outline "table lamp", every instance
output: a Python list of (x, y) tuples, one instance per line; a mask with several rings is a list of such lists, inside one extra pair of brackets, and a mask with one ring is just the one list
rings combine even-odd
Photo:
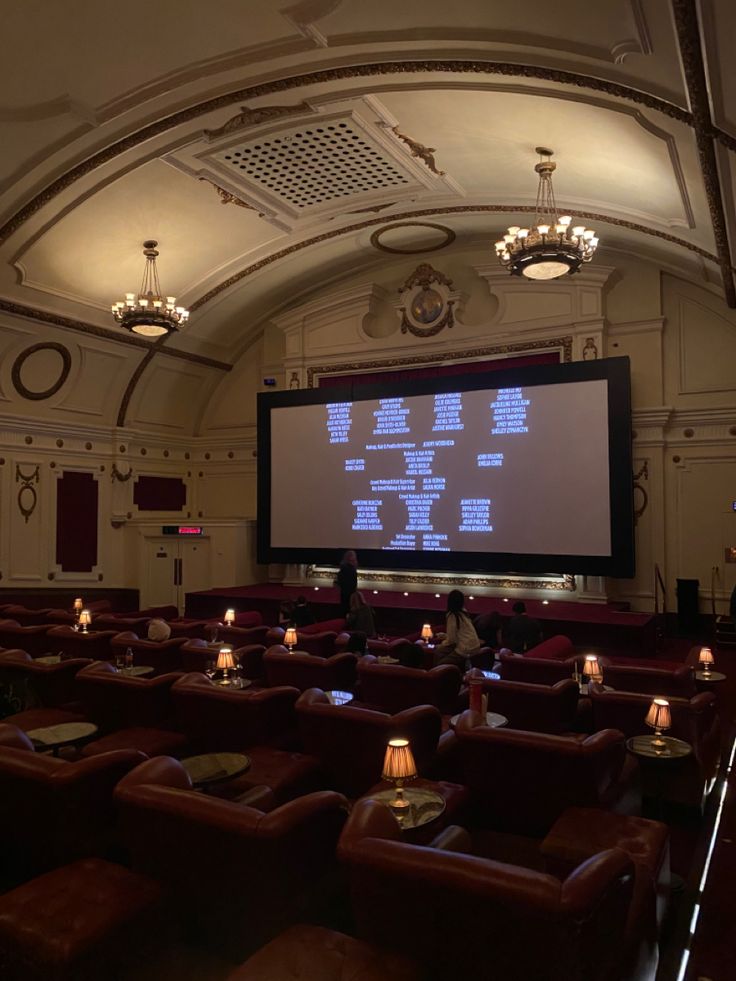
[(700, 648), (699, 657), (699, 662), (703, 669), (703, 674), (706, 678), (710, 676), (712, 667), (714, 663), (714, 657), (711, 649), (707, 647)]
[(396, 796), (389, 805), (396, 816), (400, 817), (407, 813), (410, 804), (403, 796), (403, 784), (407, 781), (417, 777), (417, 767), (407, 739), (396, 739), (389, 740), (387, 747), (383, 765), (382, 779), (394, 783), (396, 787)]
[(91, 615), (89, 610), (83, 609), (79, 614), (78, 622), (82, 632), (84, 633), (88, 633), (88, 627), (91, 622)]
[(217, 660), (217, 669), (223, 671), (222, 685), (227, 685), (231, 684), (229, 677), (229, 671), (235, 667), (234, 656), (233, 658), (232, 648), (224, 646), (220, 649)]
[(235, 610), (231, 608), (226, 610), (224, 617), (224, 622), (227, 627), (232, 627), (235, 621)]
[(290, 627), (286, 629), (284, 639), (284, 643), (287, 647), (290, 653), (293, 652), (293, 648), (297, 642), (297, 633), (295, 627)]
[(667, 748), (667, 743), (662, 737), (662, 731), (671, 727), (671, 719), (670, 704), (666, 699), (660, 698), (655, 698), (652, 702), (645, 718), (645, 723), (655, 730), (654, 737), (651, 742), (651, 746), (656, 750), (661, 752)]
[(601, 683), (603, 679), (602, 671), (597, 657), (594, 653), (585, 656), (583, 667), (583, 674), (588, 682), (592, 682)]
[(423, 624), (421, 632), (421, 638), (427, 646), (432, 643), (433, 637), (433, 633), (430, 624)]

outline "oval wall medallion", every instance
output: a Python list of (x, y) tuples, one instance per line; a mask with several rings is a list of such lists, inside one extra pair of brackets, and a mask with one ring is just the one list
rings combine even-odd
[[(390, 254), (405, 255), (413, 255), (441, 250), (451, 244), (456, 238), (455, 232), (446, 226), (429, 222), (417, 221), (405, 221), (386, 225), (374, 232), (370, 238), (370, 243), (374, 248)], [(390, 233), (400, 230), (413, 228), (430, 229), (426, 244), (419, 244), (413, 247), (400, 247), (398, 236), (392, 236)], [(393, 245), (385, 243), (382, 238), (387, 237), (396, 239)], [(439, 238), (436, 233), (441, 233)]]
[[(54, 395), (63, 385), (67, 379), (72, 366), (72, 358), (68, 349), (61, 344), (52, 342), (41, 342), (28, 347), (17, 356), (12, 366), (11, 373), (12, 384), (22, 397), (29, 400), (44, 400)], [(56, 375), (56, 380), (50, 383), (46, 382), (46, 387), (40, 388), (33, 385), (28, 376), (32, 369), (32, 363), (26, 364), (30, 358), (36, 362), (36, 371), (40, 371), (47, 379)], [(40, 352), (53, 352), (51, 360)], [(26, 382), (22, 379), (23, 367), (26, 366)]]

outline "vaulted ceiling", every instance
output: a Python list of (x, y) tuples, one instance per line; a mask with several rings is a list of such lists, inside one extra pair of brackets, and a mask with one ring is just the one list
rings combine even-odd
[(323, 284), (387, 262), (404, 251), (462, 248), (493, 242), (509, 223), (528, 223), (536, 195), (535, 145), (555, 150), (555, 189), (560, 206), (596, 229), (604, 248), (650, 258), (678, 274), (712, 285), (734, 307), (736, 85), (728, 39), (736, 34), (736, 6), (729, 0), (567, 0), (563, 3), (414, 0), (219, 0), (215, 5), (185, 0), (69, 0), (63, 4), (37, 0), (9, 6), (5, 12), (0, 97), (0, 310), (139, 343), (112, 322), (109, 305), (141, 282), (143, 240), (159, 241), (161, 286), (193, 311), (187, 329), (165, 343), (191, 357), (233, 364), (264, 319)]

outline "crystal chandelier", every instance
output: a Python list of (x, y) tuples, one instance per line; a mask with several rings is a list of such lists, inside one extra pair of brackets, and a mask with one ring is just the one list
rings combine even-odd
[(143, 243), (143, 250), (146, 260), (142, 283), (138, 295), (127, 292), (125, 301), (118, 301), (112, 305), (112, 312), (115, 320), (128, 330), (144, 336), (155, 337), (181, 329), (189, 317), (189, 311), (183, 307), (175, 305), (176, 301), (174, 296), (162, 297), (155, 260), (159, 254), (156, 241), (148, 240)]
[(536, 151), (542, 159), (534, 167), (539, 176), (535, 223), (530, 229), (511, 225), (502, 239), (494, 244), (500, 262), (514, 275), (522, 275), (530, 279), (548, 280), (577, 272), (583, 262), (588, 262), (593, 258), (599, 241), (594, 231), (582, 225), (572, 226), (572, 216), (558, 216), (552, 184), (552, 174), (557, 165), (550, 160), (553, 151), (543, 147), (537, 147)]

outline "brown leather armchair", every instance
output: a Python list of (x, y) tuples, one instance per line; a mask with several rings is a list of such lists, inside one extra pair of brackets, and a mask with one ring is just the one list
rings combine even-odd
[[(20, 725), (22, 716), (23, 728), (32, 729), (45, 725), (54, 725), (60, 722), (74, 722), (81, 710), (77, 700), (75, 680), (78, 671), (91, 663), (88, 658), (71, 658), (60, 661), (56, 664), (44, 664), (34, 659), (24, 651), (14, 650), (0, 653), (0, 684), (13, 686), (25, 700), (26, 709), (18, 714), (12, 721)], [(71, 715), (67, 719), (65, 713)]]
[[(191, 638), (180, 648), (181, 654), (182, 670), (187, 673), (195, 671), (205, 673), (210, 662), (216, 662), (218, 650), (209, 646), (208, 641), (197, 638)], [(239, 673), (250, 680), (261, 681), (263, 674), (262, 663), (265, 647), (261, 644), (249, 644), (245, 646), (233, 649), (233, 655), (239, 668)]]
[(462, 680), (461, 670), (453, 665), (440, 665), (427, 671), (420, 668), (409, 668), (401, 665), (381, 664), (373, 655), (365, 655), (358, 664), (358, 677), (361, 701), (392, 714), (417, 705), (433, 705), (443, 713), (451, 713), (457, 710), (457, 700)]
[[(580, 690), (578, 684), (569, 677), (551, 685), (535, 684), (512, 681), (483, 679), (483, 691), (488, 697), (488, 710), (499, 713), (507, 718), (509, 727), (515, 729), (556, 734), (571, 733), (575, 727)], [(467, 708), (467, 693), (464, 693), (464, 708)]]
[(134, 748), (148, 755), (180, 752), (187, 740), (174, 726), (171, 687), (181, 675), (174, 673), (150, 679), (125, 676), (107, 662), (96, 662), (79, 672), (76, 679), (77, 689), (85, 718), (99, 726), (100, 737), (84, 746), (82, 756), (92, 756), (115, 749)]
[(229, 797), (235, 797), (256, 785), (270, 786), (279, 802), (318, 788), (316, 760), (289, 750), (296, 742), (296, 722), (294, 706), (299, 693), (293, 686), (256, 690), (233, 690), (215, 684), (202, 674), (192, 673), (180, 678), (171, 689), (178, 727), (186, 736), (192, 752), (246, 751), (251, 759), (251, 768), (242, 776), (218, 787), (217, 792)]
[(302, 745), (305, 751), (319, 761), (323, 775), (329, 786), (352, 798), (359, 797), (379, 781), (387, 743), (392, 737), (408, 738), (420, 773), (426, 776), (434, 764), (441, 727), (440, 713), (435, 707), (427, 705), (417, 706), (395, 715), (345, 705), (339, 706), (330, 704), (324, 692), (318, 689), (309, 689), (301, 695), (295, 705)]
[(133, 654), (133, 661), (135, 665), (150, 665), (154, 667), (154, 675), (182, 670), (181, 647), (188, 642), (186, 637), (176, 637), (163, 641), (152, 641), (141, 638), (133, 631), (124, 631), (113, 635), (111, 642), (112, 658), (119, 654), (124, 654), (130, 648)]
[(552, 658), (538, 658), (531, 655), (517, 655), (501, 653), (498, 656), (500, 663), (500, 672), (502, 680), (521, 682), (542, 685), (553, 685), (560, 681), (572, 678), (576, 664), (580, 664), (581, 658), (571, 657), (559, 660)]
[(280, 649), (276, 645), (265, 652), (263, 659), (263, 669), (267, 685), (272, 686), (286, 685), (296, 687), (302, 692), (310, 688), (320, 688), (324, 690), (353, 690), (356, 678), (357, 655), (349, 653), (335, 654), (327, 658), (315, 656), (302, 651), (289, 652), (286, 648)]
[(49, 628), (47, 635), (47, 648), (54, 653), (61, 653), (67, 657), (85, 657), (96, 660), (108, 660), (112, 659), (111, 641), (115, 634), (115, 630), (97, 630), (90, 632), (75, 631), (70, 625), (57, 625)]
[(693, 666), (687, 665), (680, 665), (676, 667), (665, 668), (657, 664), (649, 665), (638, 663), (634, 664), (621, 661), (614, 663), (603, 664), (603, 683), (619, 692), (636, 692), (656, 696), (677, 696), (688, 699), (696, 694), (696, 689)]
[[(322, 631), (315, 633), (306, 628), (302, 630), (297, 630), (297, 648), (301, 651), (324, 658), (330, 657), (337, 652), (335, 644), (339, 632), (332, 630)], [(285, 630), (281, 627), (272, 627), (268, 631), (264, 640), (266, 647), (284, 644)]]
[(620, 849), (607, 850), (584, 862), (562, 882), (553, 876), (500, 862), (402, 842), (396, 823), (376, 801), (362, 801), (355, 805), (340, 840), (337, 854), (348, 870), (352, 908), (360, 939), (406, 956), (421, 968), (424, 980), (473, 977), (483, 981), (615, 981), (622, 978), (642, 939), (637, 933), (627, 933), (628, 915), (633, 893), (634, 868), (631, 859)]
[(9, 604), (3, 612), (3, 616), (14, 620), (23, 626), (39, 625), (48, 623), (47, 615), (52, 612), (52, 608), (31, 609), (19, 604)]
[(112, 838), (115, 816), (112, 800), (112, 790), (121, 777), (146, 756), (134, 750), (119, 750), (76, 762), (36, 753), (31, 749), (0, 745), (0, 863), (17, 881), (83, 856), (102, 854)]
[[(668, 697), (673, 725), (665, 734), (686, 741), (694, 749), (690, 756), (668, 762), (655, 759), (650, 766), (646, 760), (640, 760), (642, 791), (647, 795), (703, 809), (706, 798), (714, 783), (720, 763), (721, 743), (721, 730), (715, 696), (712, 692), (703, 692), (690, 699)], [(626, 737), (654, 734), (644, 721), (652, 699), (650, 694), (601, 690), (599, 686), (591, 686), (592, 722), (594, 731), (614, 727), (621, 730)]]
[(224, 626), (218, 629), (218, 638), (228, 645), (236, 649), (254, 645), (265, 645), (267, 636), (270, 628), (264, 625), (257, 625), (250, 627), (236, 626), (230, 627)]
[(133, 869), (161, 882), (185, 928), (219, 949), (244, 955), (272, 937), (292, 921), (298, 909), (312, 905), (311, 897), (334, 865), (336, 843), (346, 817), (347, 801), (339, 794), (328, 791), (312, 793), (265, 813), (255, 808), (194, 793), (184, 768), (174, 759), (158, 758), (142, 764), (120, 781), (114, 793), (121, 817), (121, 832), (130, 852)]
[(470, 789), (473, 806), (473, 819), (478, 827), (543, 838), (565, 808), (572, 806), (597, 807), (638, 814), (641, 800), (632, 781), (637, 769), (635, 760), (626, 752), (623, 733), (609, 728), (588, 737), (555, 735), (486, 726), (480, 714), (467, 711), (462, 714), (455, 729), (462, 782)]
[(0, 620), (0, 648), (11, 649), (19, 649), (25, 651), (33, 657), (37, 657), (51, 652), (58, 653), (59, 646), (54, 647), (50, 645), (47, 635), (51, 627), (47, 624), (24, 626), (14, 619), (7, 618)]

